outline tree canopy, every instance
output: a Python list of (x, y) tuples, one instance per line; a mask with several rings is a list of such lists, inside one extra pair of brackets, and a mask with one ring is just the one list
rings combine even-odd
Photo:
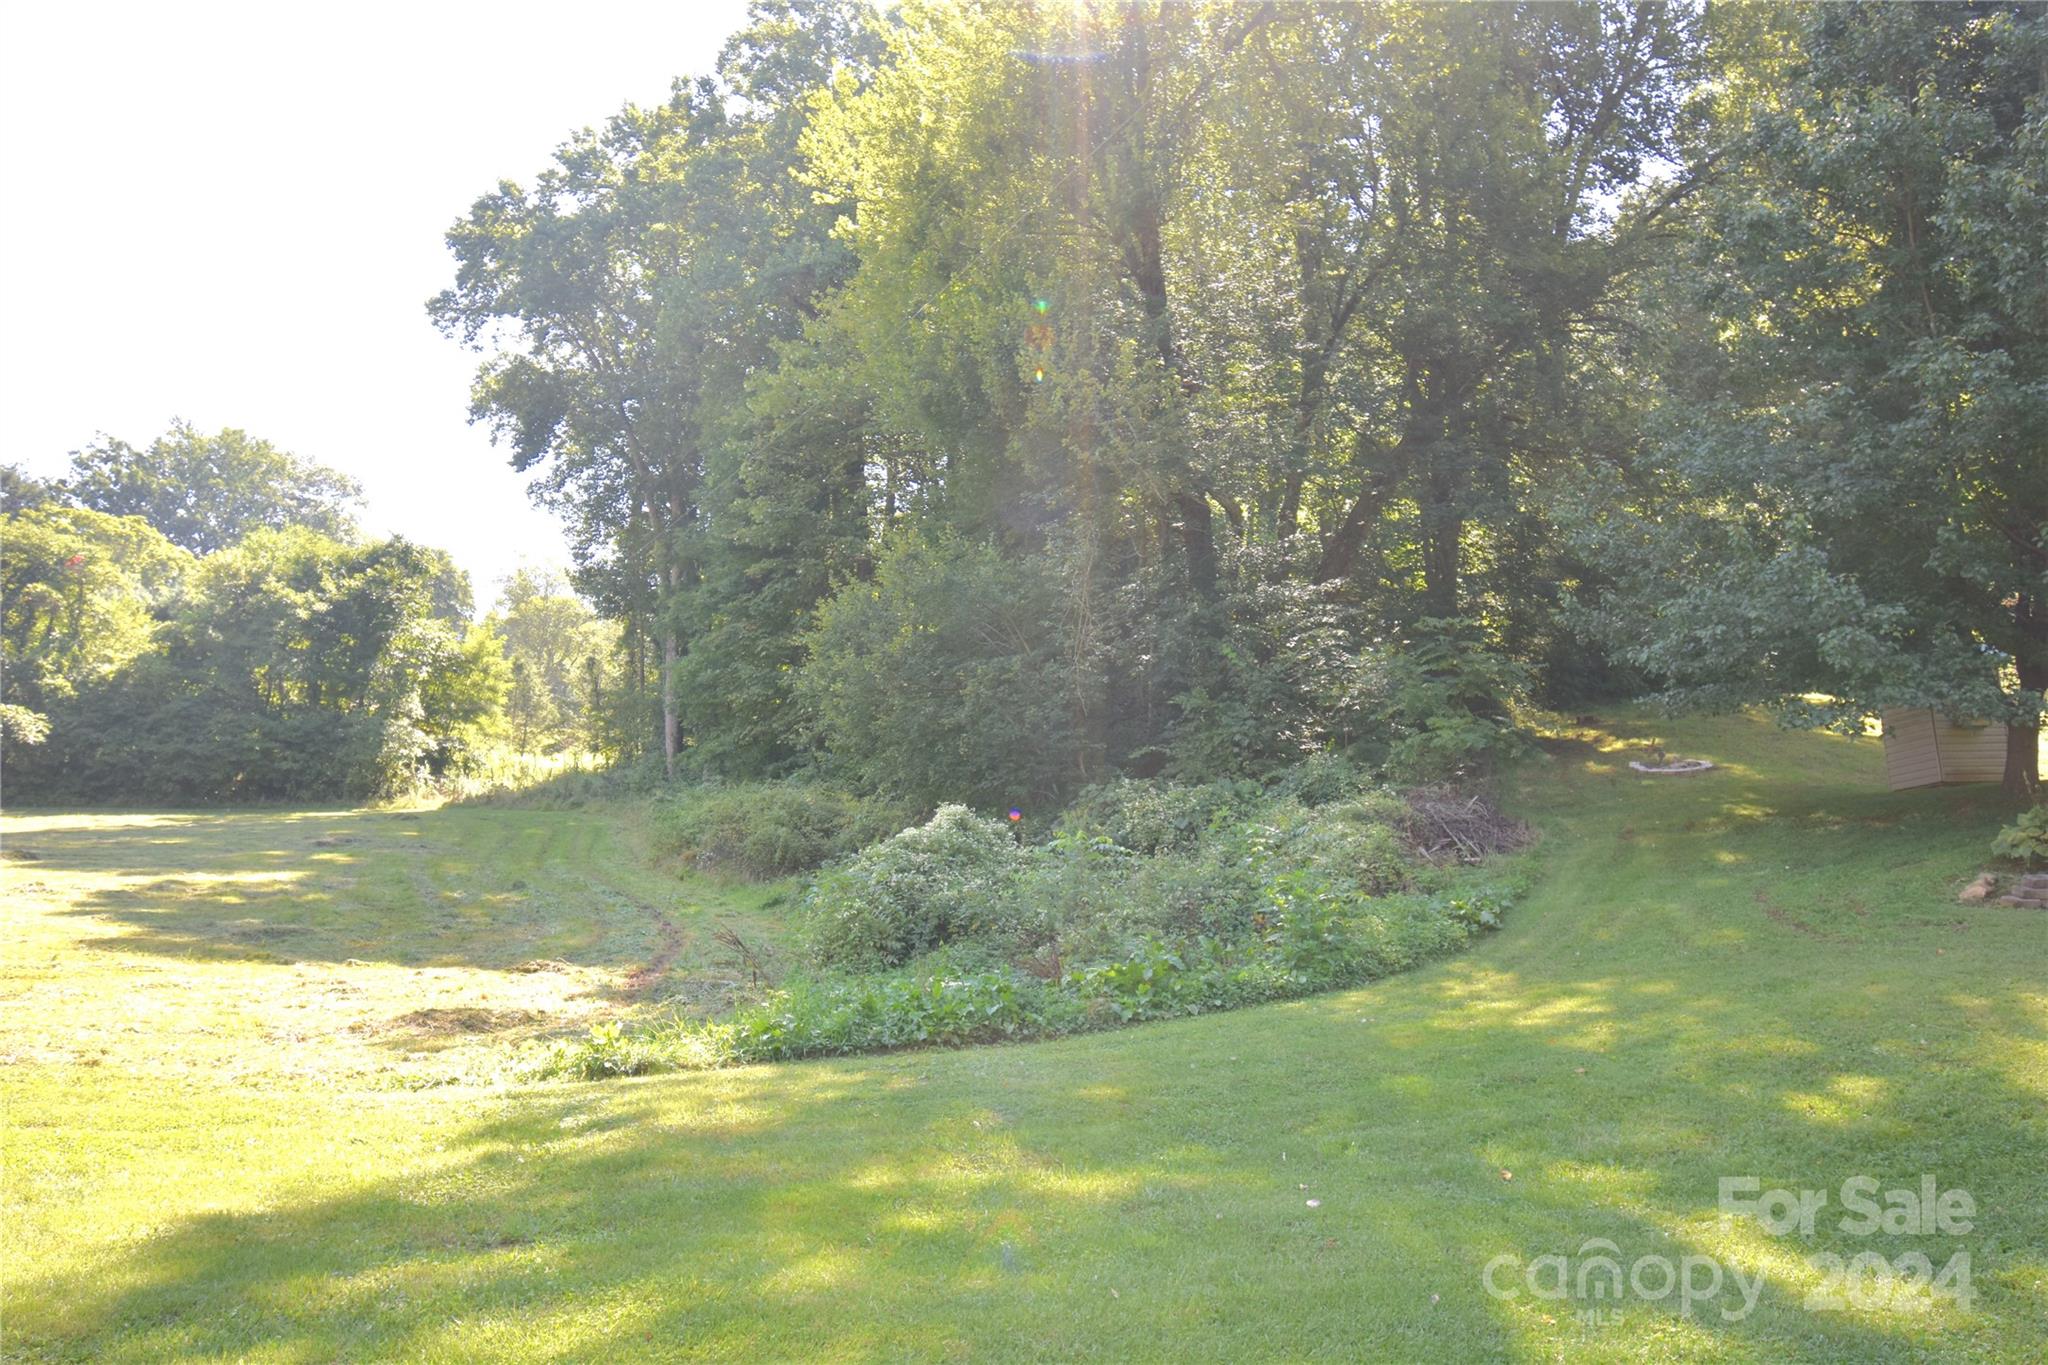
[(180, 420), (143, 450), (106, 435), (72, 455), (69, 472), (60, 485), (67, 498), (78, 505), (115, 516), (139, 516), (173, 543), (199, 556), (227, 548), (256, 530), (303, 526), (333, 538), (350, 539), (355, 533), (354, 512), (361, 499), (360, 485), (340, 471), (297, 457), (234, 427), (209, 436)]
[(762, 3), (711, 74), (566, 143), (531, 190), (503, 184), (451, 232), (459, 279), (432, 307), (445, 330), (486, 347), (477, 403), (579, 533), (577, 582), (654, 662), (665, 761), (738, 776), (819, 763), (903, 792), (1065, 789), (1117, 770), (1271, 764), (1311, 749), (1397, 743), (1379, 691), (1399, 651), (1470, 661), (1474, 641), (1522, 669), (1548, 699), (1636, 689), (1688, 706), (1831, 697), (1789, 717), (1820, 722), (1907, 700), (2012, 723), (2017, 783), (2032, 782), (2028, 730), (2040, 713), (2042, 7), (2023, 4), (1725, 11), (1645, 0), (1546, 5), (1119, 3), (1052, 5)]
[[(760, 0), (710, 69), (568, 136), (529, 178), (489, 185), (447, 232), (454, 277), (427, 305), (433, 324), (478, 355), (471, 407), (570, 533), (567, 580), (523, 572), (477, 623), (466, 578), (426, 548), (357, 538), (351, 481), (233, 429), (209, 437), (181, 423), (142, 451), (103, 437), (54, 485), (6, 471), (8, 752), (47, 776), (120, 704), (188, 748), (131, 752), (199, 794), (242, 790), (305, 744), (326, 783), (363, 789), (457, 764), (483, 741), (657, 762), (670, 777), (754, 778), (813, 772), (914, 802), (1046, 803), (1121, 774), (1266, 780), (1313, 754), (1419, 779), (1467, 772), (1511, 749), (1520, 708), (1639, 694), (1690, 707), (1774, 706), (1788, 721), (1861, 731), (1873, 711), (1912, 705), (2009, 726), (2008, 787), (2032, 792), (2048, 660), (2048, 7), (2037, 3), (1732, 7), (1650, 0), (1509, 4)], [(271, 758), (215, 771), (204, 750)]]

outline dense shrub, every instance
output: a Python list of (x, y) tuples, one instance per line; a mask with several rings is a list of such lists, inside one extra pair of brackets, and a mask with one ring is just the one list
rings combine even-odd
[(986, 545), (905, 541), (881, 557), (872, 580), (853, 580), (821, 606), (798, 682), (798, 697), (815, 717), (833, 761), (855, 784), (929, 805), (963, 799), (991, 808), (1052, 800), (1078, 769), (1083, 737), (1076, 720), (1096, 704), (1102, 681), (1069, 638), (1069, 614), (1058, 566), (1042, 558), (1010, 559)]
[(1004, 907), (998, 918), (1006, 933), (1007, 959), (1026, 964), (1040, 975), (1058, 975), (1062, 963), (1079, 955), (1107, 955), (1118, 951), (1138, 922), (1132, 912), (1132, 877), (1152, 861), (1102, 836), (1068, 831), (1045, 844), (1025, 849), (1004, 892)]
[(651, 821), (657, 846), (700, 869), (753, 878), (779, 877), (814, 869), (904, 828), (913, 815), (908, 807), (804, 782), (784, 781), (685, 788), (656, 803)]
[(1183, 684), (1171, 698), (1175, 715), (1166, 735), (1167, 772), (1186, 781), (1199, 782), (1273, 773), (1321, 750), (1347, 748), (1379, 724), (1360, 710), (1356, 678), (1361, 662), (1355, 612), (1340, 604), (1308, 575), (1303, 544), (1290, 549), (1265, 545), (1225, 554), (1214, 600), (1181, 617), (1161, 619), (1159, 647)]
[(10, 793), (40, 801), (261, 801), (380, 797), (460, 768), (485, 736), (501, 702), (508, 675), (495, 635), (463, 623), (468, 588), (445, 555), (401, 540), (345, 545), (301, 528), (256, 531), (236, 545), (194, 561), (136, 518), (104, 516), (77, 508), (42, 508), (0, 520), (0, 597), (6, 598), (0, 653), (12, 700), (48, 721), (41, 744), (8, 747)]
[(826, 873), (805, 899), (805, 930), (813, 956), (824, 966), (867, 969), (899, 965), (945, 944), (992, 931), (1006, 903), (1005, 892), (1023, 857), (1009, 829), (999, 821), (980, 817), (960, 805), (943, 806), (926, 825), (906, 829)]
[(1513, 714), (1526, 700), (1529, 683), (1527, 671), (1501, 651), (1480, 624), (1467, 620), (1424, 619), (1415, 623), (1381, 660), (1369, 687), (1381, 695), (1376, 707), (1392, 725), (1393, 742), (1384, 762), (1389, 777), (1402, 782), (1426, 782), (1484, 774), (1526, 746)]
[(1371, 786), (1371, 771), (1341, 754), (1317, 753), (1285, 771), (1270, 789), (1272, 795), (1297, 801), (1305, 806), (1322, 806), (1356, 796)]
[(804, 918), (812, 969), (718, 1023), (684, 1022), (634, 1040), (606, 1035), (556, 1049), (542, 1066), (552, 1074), (596, 1076), (643, 1068), (651, 1055), (671, 1066), (705, 1066), (910, 1046), (1039, 1037), (1300, 996), (1401, 971), (1446, 952), (1498, 923), (1520, 887), (1484, 869), (1431, 865), (1403, 835), (1409, 805), (1396, 793), (1363, 787), (1349, 766), (1319, 763), (1316, 771), (1276, 781), (1277, 797), (1251, 784), (1182, 785), (1130, 780), (1092, 788), (1055, 822), (1062, 832), (1037, 845), (1020, 846), (1003, 824), (951, 805), (823, 873), (806, 896)]
[(1258, 786), (1248, 783), (1178, 784), (1159, 780), (1121, 778), (1084, 789), (1059, 819), (1060, 828), (1100, 837), (1133, 852), (1147, 854), (1193, 846), (1221, 819), (1260, 800)]
[(1179, 945), (1155, 938), (1141, 940), (1120, 956), (1076, 967), (1050, 979), (974, 962), (945, 950), (897, 971), (794, 979), (766, 997), (714, 1022), (678, 1019), (649, 1032), (629, 1036), (615, 1024), (601, 1025), (588, 1039), (556, 1045), (533, 1068), (538, 1075), (599, 1079), (660, 1068), (702, 1068), (925, 1045), (954, 1045), (1048, 1037), (1292, 998), (1375, 979), (1453, 950), (1477, 931), (1476, 921), (1460, 907), (1482, 902), (1493, 916), (1513, 892), (1492, 886), (1463, 897), (1407, 895), (1359, 906), (1285, 881), (1274, 888), (1276, 911), (1264, 933), (1234, 942), (1203, 938)]
[(790, 983), (765, 1002), (738, 1010), (729, 1021), (724, 1043), (736, 1056), (748, 1061), (876, 1050), (930, 1043), (960, 1044), (1066, 1031), (1081, 1019), (1079, 1008), (1061, 1009), (1055, 990), (1040, 981), (1001, 970), (960, 976), (925, 972)]

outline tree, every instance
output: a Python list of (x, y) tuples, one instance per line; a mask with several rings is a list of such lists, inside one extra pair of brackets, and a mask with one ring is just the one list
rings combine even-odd
[(1413, 6), (1396, 9), (1381, 40), (1346, 47), (1338, 60), (1367, 68), (1354, 82), (1359, 138), (1348, 150), (1359, 212), (1372, 221), (1372, 261), (1356, 311), (1372, 330), (1379, 382), (1349, 458), (1349, 478), (1329, 488), (1315, 507), (1322, 551), (1314, 576), (1325, 582), (1352, 574), (1369, 543), (1380, 549), (1380, 569), (1418, 582), (1423, 614), (1450, 619), (1467, 610), (1463, 580), (1490, 546), (1475, 543), (1475, 529), (1504, 540), (1527, 507), (1544, 466), (1574, 444), (1581, 349), (1610, 326), (1613, 289), (1642, 260), (1649, 236), (1692, 184), (1644, 192), (1647, 168), (1677, 156), (1676, 123), (1696, 52), (1686, 9), (1649, 0), (1568, 6)]
[(603, 622), (558, 574), (521, 567), (506, 581), (497, 606), (485, 623), (502, 643), (502, 652), (509, 665), (510, 690), (506, 700), (506, 718), (521, 750), (546, 750), (589, 740), (589, 708), (601, 699), (602, 686), (591, 688), (591, 667), (596, 664), (601, 681), (606, 662), (615, 651), (616, 629)]
[(800, 678), (834, 760), (858, 784), (928, 804), (952, 797), (995, 806), (1051, 798), (1078, 783), (1079, 713), (1100, 682), (1089, 658), (1074, 656), (1056, 567), (1040, 559), (1019, 565), (988, 547), (955, 542), (931, 545), (911, 537), (881, 556), (872, 581), (851, 583), (822, 607), (808, 643), (810, 659)]
[[(15, 787), (34, 787), (42, 774), (59, 765), (67, 743), (79, 732), (79, 699), (96, 694), (151, 649), (158, 620), (174, 601), (193, 560), (140, 518), (112, 516), (86, 509), (44, 504), (0, 517), (0, 675), (4, 675), (10, 718), (5, 755)], [(34, 754), (21, 753), (19, 745), (31, 742), (42, 747)]]
[(1983, 5), (1816, 7), (1796, 13), (1785, 36), (1802, 58), (1782, 79), (1733, 88), (1744, 115), (1725, 151), (1730, 171), (1701, 210), (1689, 259), (1670, 287), (1675, 322), (1657, 461), (1591, 537), (1622, 581), (1602, 615), (1634, 660), (1668, 679), (1673, 700), (1697, 705), (1779, 704), (1794, 721), (1857, 728), (1874, 709), (1921, 705), (2010, 725), (2005, 788), (2019, 794), (2037, 788), (2037, 734), (2048, 677), (2048, 170), (2048, 10), (2038, 5)]
[(682, 652), (678, 600), (690, 575), (685, 541), (696, 514), (704, 458), (695, 415), (703, 337), (666, 286), (689, 270), (694, 248), (681, 195), (681, 167), (712, 138), (724, 116), (715, 88), (702, 81), (695, 88), (678, 84), (669, 102), (649, 109), (627, 106), (600, 130), (585, 130), (564, 144), (530, 191), (508, 181), (481, 199), (447, 237), (458, 262), (457, 284), (430, 302), (429, 313), (444, 333), (496, 354), (479, 369), (471, 412), (511, 445), (514, 468), (541, 470), (537, 494), (569, 517), (578, 574), (600, 597), (641, 618), (661, 645), (662, 749), (672, 774), (680, 741), (674, 674)]
[(140, 516), (185, 550), (203, 556), (226, 548), (257, 530), (301, 526), (343, 541), (355, 536), (353, 510), (362, 497), (359, 485), (344, 473), (290, 454), (233, 427), (209, 436), (180, 420), (143, 450), (104, 435), (72, 456), (70, 470), (61, 487), (76, 504), (114, 516)]
[(61, 500), (62, 490), (58, 482), (33, 476), (14, 463), (0, 463), (0, 513), (12, 515), (40, 505)]
[(871, 6), (851, 0), (781, 0), (754, 5), (748, 25), (727, 44), (716, 69), (729, 114), (711, 153), (690, 162), (688, 193), (700, 247), (693, 270), (673, 287), (712, 319), (718, 341), (698, 408), (706, 464), (691, 554), (695, 571), (683, 605), (689, 647), (678, 669), (678, 702), (694, 769), (713, 774), (752, 775), (802, 762), (808, 721), (793, 685), (811, 610), (860, 565), (869, 533), (866, 479), (872, 429), (864, 396), (847, 382), (843, 330), (822, 315), (854, 269), (857, 258), (835, 231), (845, 203), (824, 203), (799, 176), (806, 164), (802, 149), (826, 89), (857, 90), (870, 78), (881, 51), (880, 24)]
[(27, 703), (48, 719), (48, 736), (31, 750), (8, 751), (10, 787), (42, 799), (210, 801), (363, 797), (404, 790), (420, 776), (457, 767), (502, 706), (506, 667), (497, 637), (436, 612), (448, 568), (445, 556), (401, 540), (347, 546), (302, 527), (257, 531), (236, 546), (195, 560), (138, 518), (117, 518), (79, 508), (41, 508), (9, 519), (0, 560), (6, 579), (5, 659), (12, 706)]
[(624, 109), (599, 130), (586, 130), (564, 145), (530, 190), (503, 183), (448, 234), (459, 263), (457, 283), (429, 308), (444, 332), (496, 350), (480, 371), (472, 410), (511, 445), (514, 467), (540, 469), (539, 495), (570, 522), (578, 588), (602, 610), (660, 642), (661, 750), (671, 776), (682, 748), (691, 630), (715, 624), (720, 608), (697, 593), (708, 568), (727, 586), (738, 565), (707, 566), (707, 557), (739, 543), (707, 527), (706, 497), (718, 462), (726, 462), (716, 495), (725, 502), (744, 496), (732, 476), (750, 425), (748, 385), (776, 364), (775, 346), (800, 330), (845, 253), (829, 237), (832, 219), (788, 173), (814, 92), (873, 49), (871, 8), (844, 0), (780, 0), (756, 5), (749, 27), (727, 45), (716, 76), (677, 86), (662, 107)]

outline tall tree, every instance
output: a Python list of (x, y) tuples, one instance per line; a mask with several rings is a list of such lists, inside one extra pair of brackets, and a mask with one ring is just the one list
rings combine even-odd
[(563, 145), (529, 190), (509, 181), (481, 199), (447, 237), (458, 263), (457, 283), (430, 302), (430, 314), (444, 332), (491, 354), (478, 373), (471, 411), (511, 447), (514, 468), (541, 470), (537, 494), (568, 519), (579, 577), (594, 597), (635, 616), (661, 644), (662, 752), (672, 774), (680, 740), (675, 684), (681, 652), (680, 599), (690, 572), (685, 541), (695, 517), (704, 461), (696, 410), (705, 336), (693, 317), (664, 313), (688, 304), (667, 287), (692, 267), (695, 249), (682, 196), (683, 164), (715, 135), (725, 116), (715, 88), (678, 85), (668, 103), (652, 108), (626, 107), (600, 130), (585, 130)]
[(748, 25), (727, 43), (716, 70), (730, 113), (716, 144), (687, 168), (692, 234), (701, 246), (693, 268), (670, 286), (718, 338), (698, 410), (707, 456), (685, 616), (690, 647), (680, 666), (680, 704), (695, 766), (711, 772), (758, 773), (798, 762), (808, 744), (793, 683), (808, 615), (835, 583), (851, 575), (868, 533), (864, 485), (868, 403), (843, 366), (823, 310), (854, 268), (855, 255), (834, 231), (844, 205), (823, 204), (802, 179), (803, 143), (826, 90), (859, 90), (882, 53), (880, 23), (871, 7), (856, 0), (772, 0), (753, 5)]
[(1575, 5), (1398, 7), (1380, 37), (1345, 44), (1338, 60), (1367, 68), (1353, 83), (1358, 139), (1344, 149), (1361, 214), (1372, 221), (1374, 261), (1357, 311), (1372, 331), (1380, 378), (1370, 425), (1358, 430), (1346, 479), (1332, 481), (1315, 501), (1321, 553), (1314, 575), (1325, 582), (1351, 574), (1369, 544), (1383, 556), (1382, 570), (1414, 577), (1423, 614), (1448, 618), (1467, 610), (1463, 580), (1483, 551), (1473, 532), (1505, 536), (1529, 502), (1529, 488), (1543, 464), (1574, 444), (1576, 353), (1607, 321), (1616, 283), (1643, 260), (1642, 245), (1692, 184), (1686, 179), (1646, 195), (1638, 190), (1654, 167), (1677, 156), (1676, 125), (1696, 48), (1688, 9), (1652, 0)]
[(2038, 787), (2038, 727), (2048, 683), (2048, 55), (2048, 7), (2032, 4), (1817, 6), (1793, 12), (1784, 38), (1802, 59), (1785, 74), (1736, 88), (1744, 118), (1726, 152), (1732, 170), (1703, 208), (1691, 257), (1673, 287), (1678, 331), (1666, 360), (1671, 383), (1656, 478), (1639, 480), (1632, 512), (1606, 520), (1600, 534), (1626, 590), (1609, 602), (1608, 619), (1639, 662), (1670, 679), (1676, 699), (1703, 704), (1781, 703), (1796, 720), (1853, 726), (1882, 706), (1926, 706), (2010, 725), (2005, 787), (2018, 794)]

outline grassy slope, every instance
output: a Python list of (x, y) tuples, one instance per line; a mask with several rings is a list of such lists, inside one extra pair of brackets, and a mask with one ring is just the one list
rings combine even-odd
[[(1544, 829), (1539, 889), (1503, 932), (1449, 963), (1339, 996), (1056, 1043), (526, 1089), (393, 1090), (379, 1071), (294, 1069), (239, 1079), (190, 1066), (169, 1086), (119, 1046), (89, 1070), (62, 1036), (75, 1027), (120, 1028), (137, 1001), (93, 960), (255, 971), (211, 930), (170, 935), (183, 910), (122, 918), (79, 847), (8, 872), (73, 891), (77, 908), (132, 939), (80, 951), (50, 936), (56, 890), (23, 913), (9, 896), (7, 992), (14, 1065), (0, 1069), (8, 1131), (6, 1353), (134, 1358), (781, 1356), (1212, 1358), (2034, 1358), (2048, 1321), (2048, 1200), (2044, 1200), (2048, 923), (2038, 913), (1952, 902), (2003, 812), (1985, 793), (1884, 794), (1874, 749), (1730, 721), (1669, 727), (1672, 749), (1731, 761), (1709, 777), (1637, 782), (1596, 743), (1565, 744), (1521, 778), (1521, 805)], [(1755, 1314), (1735, 1324), (1631, 1302), (1617, 1325), (1581, 1327), (1565, 1305), (1488, 1298), (1479, 1271), (1496, 1254), (1572, 1253), (1596, 1236), (1636, 1255), (1713, 1254), (1769, 1278)], [(1926, 1171), (1976, 1196), (1977, 1228), (1965, 1239), (1857, 1238), (1774, 1239), (1714, 1215), (1718, 1176), (1831, 1189), (1860, 1172), (1908, 1186)], [(1958, 1246), (1973, 1253), (1976, 1306), (1917, 1315), (1804, 1312), (1811, 1253), (1926, 1250), (1938, 1265)], [(424, 814), (425, 838), (492, 854), (430, 886), (454, 891), (519, 859), (568, 876), (512, 834), (529, 812)], [(539, 939), (445, 971), (475, 971), (534, 956), (602, 957), (600, 947)], [(106, 867), (146, 861), (135, 831), (112, 831), (96, 858)], [(240, 815), (185, 829), (208, 849), (249, 829)], [(208, 1036), (167, 1030), (155, 1052), (206, 1055)], [(395, 924), (436, 906), (393, 889)], [(430, 960), (392, 953), (382, 968), (425, 974)], [(565, 833), (565, 858), (611, 858)], [(301, 914), (288, 896), (241, 918)], [(282, 964), (268, 966), (282, 996), (298, 989)]]

